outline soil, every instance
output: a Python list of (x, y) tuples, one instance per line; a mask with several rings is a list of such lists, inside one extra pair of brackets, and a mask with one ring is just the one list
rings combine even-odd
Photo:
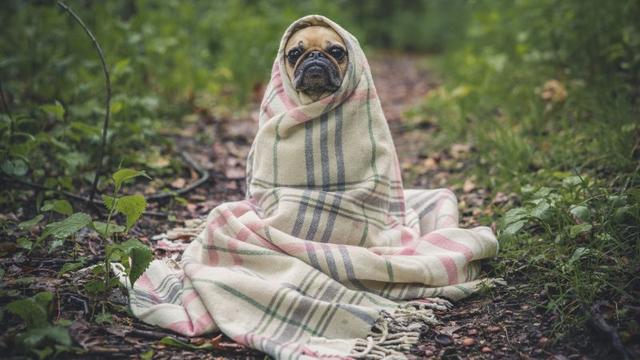
[[(98, 262), (102, 252), (95, 237), (86, 232), (78, 238), (77, 247), (54, 259), (48, 258), (41, 260), (17, 256), (1, 260), (6, 272), (4, 279), (4, 290), (19, 290), (27, 294), (47, 290), (56, 293), (56, 318), (74, 321), (69, 331), (83, 353), (74, 357), (86, 359), (117, 358), (136, 358), (153, 349), (153, 359), (243, 359), (265, 359), (264, 354), (244, 347), (216, 334), (201, 339), (187, 339), (167, 331), (143, 324), (126, 312), (126, 298), (117, 290), (108, 300), (111, 316), (103, 325), (87, 321), (102, 310), (78, 289), (83, 280), (83, 272), (73, 272), (60, 276), (57, 271), (76, 254), (85, 255)], [(511, 358), (571, 359), (616, 357), (604, 342), (598, 343), (593, 336), (574, 337), (558, 342), (550, 340), (555, 317), (541, 310), (545, 300), (543, 292), (537, 292), (516, 278), (506, 278), (508, 285), (499, 287), (460, 302), (450, 311), (438, 313), (441, 324), (424, 332), (418, 345), (407, 356), (415, 358), (476, 359)], [(376, 85), (397, 146), (402, 166), (406, 173), (405, 187), (433, 188), (446, 186), (451, 188), (459, 195), (462, 226), (475, 226), (480, 218), (489, 218), (493, 207), (517, 200), (513, 196), (477, 187), (465, 174), (469, 154), (475, 150), (468, 144), (452, 144), (438, 150), (429, 146), (429, 141), (438, 131), (436, 126), (407, 127), (405, 111), (420, 102), (439, 83), (423, 67), (424, 57), (399, 54), (378, 54), (370, 59)], [(149, 216), (143, 217), (132, 234), (154, 247), (157, 256), (179, 256), (180, 250), (161, 250), (153, 236), (183, 224), (184, 220), (203, 217), (219, 203), (243, 199), (245, 159), (257, 127), (257, 112), (221, 118), (212, 115), (205, 109), (197, 109), (199, 116), (185, 118), (185, 126), (177, 133), (167, 134), (175, 140), (175, 148), (190, 154), (212, 177), (205, 184), (182, 196), (182, 202), (151, 203)], [(166, 336), (197, 344), (212, 343), (214, 350), (185, 350), (161, 344), (158, 340)], [(198, 172), (191, 170), (168, 182), (178, 190), (198, 178)], [(164, 185), (152, 183), (141, 190), (149, 193)], [(18, 325), (10, 323), (2, 333), (8, 334), (15, 331)], [(4, 335), (0, 335), (0, 349), (8, 342)], [(24, 281), (29, 276), (39, 281)], [(180, 157), (176, 154), (164, 154), (170, 157)]]

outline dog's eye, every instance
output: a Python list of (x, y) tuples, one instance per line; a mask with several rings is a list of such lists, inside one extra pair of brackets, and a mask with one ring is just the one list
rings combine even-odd
[(292, 64), (294, 64), (300, 56), (301, 54), (301, 50), (297, 48), (293, 48), (295, 49), (290, 50), (288, 54), (287, 55), (288, 61)]
[(345, 52), (342, 48), (338, 47), (332, 47), (329, 52), (331, 56), (335, 58), (336, 60), (340, 60), (344, 57), (345, 53)]

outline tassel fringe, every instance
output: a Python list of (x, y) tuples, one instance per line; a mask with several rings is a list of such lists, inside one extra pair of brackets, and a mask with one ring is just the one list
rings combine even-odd
[(448, 310), (453, 306), (448, 300), (434, 298), (405, 302), (391, 313), (383, 311), (374, 325), (370, 334), (366, 339), (357, 339), (350, 356), (362, 359), (383, 359), (387, 360), (406, 359), (405, 353), (419, 341), (420, 333), (426, 331), (429, 325), (439, 324), (432, 310)]

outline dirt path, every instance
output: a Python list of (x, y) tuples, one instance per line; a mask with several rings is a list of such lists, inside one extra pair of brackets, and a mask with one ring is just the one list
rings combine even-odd
[[(206, 337), (195, 341), (216, 343), (216, 350), (198, 351), (178, 349), (159, 344), (158, 340), (165, 336), (188, 340), (142, 323), (126, 314), (126, 298), (119, 291), (109, 299), (111, 316), (101, 325), (84, 321), (100, 310), (80, 290), (87, 273), (57, 274), (64, 262), (37, 264), (24, 259), (11, 259), (4, 280), (6, 289), (28, 289), (27, 293), (45, 290), (54, 292), (58, 300), (57, 318), (75, 320), (70, 329), (71, 336), (87, 352), (77, 358), (94, 358), (137, 357), (152, 349), (155, 359), (265, 358), (263, 354), (240, 346), (225, 338)], [(370, 60), (382, 105), (391, 127), (405, 175), (405, 187), (433, 188), (446, 186), (451, 188), (459, 195), (463, 226), (475, 225), (479, 216), (490, 214), (493, 206), (506, 199), (502, 195), (490, 200), (488, 190), (477, 188), (472, 179), (466, 178), (465, 169), (472, 147), (466, 144), (452, 144), (439, 150), (428, 145), (439, 129), (433, 127), (407, 128), (404, 111), (419, 102), (437, 83), (421, 68), (424, 58), (392, 54), (379, 54)], [(418, 346), (412, 349), (410, 356), (417, 358), (547, 358), (561, 352), (567, 354), (578, 353), (566, 344), (560, 349), (551, 345), (547, 337), (554, 318), (545, 315), (536, 307), (542, 294), (531, 294), (525, 286), (513, 286), (493, 290), (461, 302), (451, 311), (439, 314), (442, 324), (424, 333)], [(245, 159), (257, 127), (257, 113), (233, 119), (217, 118), (201, 108), (198, 117), (188, 122), (174, 137), (177, 148), (190, 153), (213, 176), (211, 181), (184, 196), (184, 202), (176, 204), (151, 204), (150, 211), (160, 212), (171, 211), (171, 220), (147, 217), (136, 226), (134, 235), (154, 246), (157, 257), (168, 256), (178, 257), (182, 250), (162, 249), (153, 237), (190, 219), (203, 217), (218, 204), (243, 198)], [(141, 189), (147, 191), (166, 186), (181, 188), (198, 176), (195, 172), (186, 171), (180, 177), (156, 183)], [(96, 239), (85, 234), (79, 241), (80, 255), (95, 256), (101, 252), (95, 249)], [(18, 281), (26, 275), (38, 278), (37, 282)], [(559, 354), (556, 359), (565, 359)]]

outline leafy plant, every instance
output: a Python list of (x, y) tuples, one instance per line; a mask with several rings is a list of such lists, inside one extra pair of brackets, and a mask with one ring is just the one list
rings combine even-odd
[(41, 359), (52, 356), (56, 356), (62, 353), (70, 351), (72, 343), (68, 331), (65, 327), (57, 325), (53, 325), (49, 322), (50, 314), (50, 304), (54, 295), (50, 292), (41, 292), (32, 297), (13, 301), (6, 305), (6, 310), (11, 313), (21, 318), (25, 323), (25, 329), (15, 337), (15, 344), (25, 352), (36, 356)]
[[(124, 183), (139, 177), (149, 177), (144, 172), (131, 169), (120, 169), (112, 175), (113, 189), (111, 196), (103, 196), (104, 204), (108, 211), (107, 222), (93, 221), (92, 226), (102, 238), (105, 245), (105, 258), (102, 273), (104, 281), (101, 287), (95, 280), (89, 287), (95, 293), (111, 288), (113, 284), (110, 275), (110, 261), (117, 261), (123, 265), (125, 271), (132, 285), (144, 271), (153, 258), (153, 255), (149, 248), (136, 239), (130, 239), (121, 243), (116, 242), (118, 236), (126, 234), (141, 216), (147, 204), (143, 196), (138, 194), (132, 195), (119, 195)], [(125, 226), (112, 222), (113, 216), (119, 213), (125, 216)], [(111, 243), (106, 242), (111, 239)]]
[(522, 206), (509, 209), (502, 218), (499, 231), (503, 259), (513, 259), (518, 261), (497, 264), (497, 273), (506, 273), (515, 276), (522, 276), (534, 287), (543, 287), (549, 301), (545, 305), (546, 309), (559, 316), (559, 320), (554, 325), (558, 334), (565, 334), (570, 330), (582, 327), (589, 317), (589, 309), (598, 299), (607, 298), (624, 304), (635, 298), (628, 283), (635, 277), (634, 272), (640, 265), (637, 255), (640, 251), (640, 244), (632, 240), (640, 235), (640, 193), (636, 190), (613, 191), (595, 179), (583, 176), (572, 176), (565, 173), (554, 173), (552, 186), (525, 186), (522, 190), (525, 200)]

